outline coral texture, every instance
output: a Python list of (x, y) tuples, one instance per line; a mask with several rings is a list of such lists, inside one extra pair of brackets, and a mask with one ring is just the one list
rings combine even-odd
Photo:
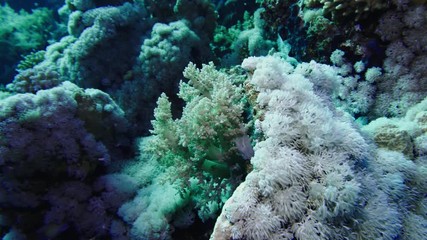
[(0, 20), (2, 24), (0, 27), (0, 61), (3, 66), (0, 76), (0, 83), (6, 83), (13, 77), (15, 65), (19, 62), (20, 56), (28, 54), (32, 51), (42, 49), (48, 44), (48, 40), (52, 37), (56, 24), (53, 17), (53, 12), (47, 8), (39, 8), (35, 9), (30, 13), (24, 10), (17, 12), (8, 5), (3, 2), (0, 6)]
[(152, 123), (151, 137), (138, 143), (142, 152), (139, 161), (145, 163), (135, 171), (140, 173), (150, 166), (160, 170), (156, 176), (151, 176), (151, 182), (144, 188), (139, 191), (137, 196), (120, 208), (119, 214), (130, 226), (131, 237), (135, 239), (170, 239), (175, 227), (182, 228), (190, 226), (196, 218), (206, 224), (216, 218), (223, 204), (238, 183), (243, 171), (244, 161), (235, 145), (235, 139), (243, 135), (242, 124), (243, 124), (241, 99), (242, 95), (242, 89), (232, 77), (215, 69), (213, 62), (199, 69), (191, 62), (185, 69), (183, 73), (189, 82), (181, 82), (179, 96), (184, 100), (185, 104), (181, 118), (172, 119), (171, 105), (166, 94), (162, 94), (158, 99)]
[[(394, 194), (382, 188), (377, 188), (375, 182), (384, 180), (379, 173), (376, 179), (374, 169), (386, 167), (379, 157), (372, 156), (368, 150), (370, 146), (345, 116), (330, 109), (326, 103), (331, 100), (315, 93), (321, 93), (321, 89), (314, 90), (312, 82), (294, 70), (292, 65), (276, 57), (246, 58), (242, 65), (250, 74), (249, 81), (258, 92), (257, 104), (263, 113), (257, 124), (259, 131), (265, 136), (255, 145), (255, 155), (251, 160), (253, 169), (224, 206), (213, 233), (210, 239), (357, 239), (372, 239), (380, 236), (384, 239), (393, 239), (398, 236), (404, 235), (401, 217), (407, 209), (400, 209), (393, 200)], [(381, 221), (377, 221), (377, 213), (388, 207), (388, 212), (383, 212)]]
[(6, 88), (12, 92), (21, 93), (35, 93), (40, 90), (49, 89), (58, 86), (62, 82), (61, 77), (59, 73), (51, 69), (47, 69), (42, 66), (34, 66), (36, 67), (26, 69), (19, 72), (15, 77), (12, 83), (7, 84)]
[[(124, 113), (106, 93), (92, 89), (84, 90), (69, 82), (65, 82), (59, 86), (48, 90), (40, 90), (35, 94), (18, 94), (1, 100), (0, 119), (0, 167), (2, 187), (0, 191), (2, 209), (9, 209), (1, 214), (10, 225), (28, 232), (38, 228), (44, 222), (40, 218), (50, 213), (45, 212), (49, 206), (62, 208), (67, 204), (55, 206), (60, 203), (46, 202), (49, 192), (63, 184), (67, 185), (67, 181), (76, 181), (78, 185), (85, 185), (86, 179), (93, 179), (113, 159), (121, 156), (120, 146), (124, 147), (129, 144), (127, 137), (127, 122), (124, 118)], [(33, 209), (34, 217), (28, 217), (23, 209)], [(61, 221), (52, 221), (56, 224), (61, 224)], [(27, 219), (21, 222), (20, 218)]]
[(410, 107), (420, 101), (426, 96), (427, 90), (427, 71), (425, 64), (427, 57), (427, 40), (426, 36), (427, 30), (426, 25), (427, 21), (425, 5), (416, 5), (400, 10), (390, 10), (383, 15), (380, 20), (376, 32), (383, 40), (389, 42), (386, 51), (386, 57), (383, 64), (384, 74), (378, 81), (376, 102), (371, 113), (376, 117), (386, 116), (391, 117), (402, 117)]
[(372, 12), (385, 9), (391, 4), (387, 1), (381, 0), (351, 0), (347, 1), (343, 0), (305, 0), (305, 3), (309, 6), (314, 6), (320, 4), (326, 14), (330, 14), (333, 19), (341, 18), (354, 15), (356, 20), (358, 20), (363, 17), (366, 17)]
[(37, 1), (15, 0), (0, 6), (0, 73), (0, 239), (100, 239), (123, 240), (214, 239), (229, 240), (372, 240), (424, 240), (427, 233), (427, 33), (426, 0), (214, 0), (43, 0)]

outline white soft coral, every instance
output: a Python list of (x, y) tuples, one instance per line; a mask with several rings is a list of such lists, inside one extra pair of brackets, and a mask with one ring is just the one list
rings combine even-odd
[[(262, 112), (257, 126), (266, 138), (255, 145), (255, 156), (251, 160), (253, 171), (247, 176), (246, 180), (226, 203), (212, 235), (212, 239), (339, 239), (356, 236), (347, 225), (356, 223), (356, 215), (362, 207), (365, 200), (362, 186), (365, 175), (361, 171), (361, 164), (369, 155), (369, 147), (364, 139), (345, 116), (328, 107), (331, 100), (315, 92), (314, 85), (297, 66), (298, 72), (288, 63), (276, 57), (247, 58), (241, 65), (250, 72), (249, 82), (258, 91), (257, 104)], [(334, 79), (325, 79), (324, 86), (333, 86), (327, 82)], [(256, 227), (252, 223), (257, 222)]]

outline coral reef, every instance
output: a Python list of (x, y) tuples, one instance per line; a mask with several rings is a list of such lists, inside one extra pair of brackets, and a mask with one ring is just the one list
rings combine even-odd
[[(373, 162), (374, 176), (379, 179), (378, 183), (380, 188), (387, 193), (398, 207), (400, 212), (404, 213), (402, 222), (404, 239), (422, 239), (426, 232), (424, 226), (427, 224), (425, 203), (427, 190), (425, 186), (427, 171), (426, 152), (426, 129), (427, 97), (424, 100), (410, 108), (402, 118), (378, 118), (362, 128), (375, 142), (379, 148), (376, 153), (376, 157)], [(404, 196), (411, 196), (410, 198), (402, 197)]]
[[(138, 134), (146, 134), (149, 127), (149, 118), (155, 106), (155, 101), (162, 91), (174, 95), (183, 69), (190, 60), (198, 63), (207, 62), (211, 57), (209, 43), (216, 25), (216, 15), (212, 6), (208, 1), (199, 1), (196, 5), (186, 1), (178, 1), (170, 13), (164, 12), (162, 16), (158, 11), (161, 6), (142, 1), (73, 1), (69, 0), (59, 11), (60, 15), (68, 18), (68, 35), (47, 47), (44, 60), (32, 68), (39, 69), (31, 78), (33, 82), (37, 80), (41, 69), (57, 72), (61, 75), (61, 81), (68, 80), (82, 87), (88, 87), (100, 89), (109, 93), (123, 109)], [(28, 82), (28, 73), (21, 77), (15, 82)], [(50, 87), (41, 82), (41, 89)], [(155, 24), (158, 19), (166, 22)], [(163, 3), (165, 8), (169, 3)]]
[(388, 42), (386, 50), (386, 57), (383, 64), (384, 74), (378, 83), (378, 87), (376, 101), (371, 114), (375, 117), (385, 116), (392, 117), (402, 117), (410, 107), (421, 100), (426, 96), (427, 88), (427, 73), (425, 65), (427, 50), (425, 47), (427, 43), (426, 33), (427, 29), (425, 23), (427, 23), (425, 5), (415, 5), (401, 10), (391, 10), (385, 13), (380, 20), (376, 32), (383, 40)]
[(212, 239), (255, 240), (278, 239), (349, 239), (424, 240), (427, 233), (427, 163), (426, 0), (258, 0), (254, 1), (222, 0), (41, 0), (37, 3), (19, 0), (8, 3), (3, 0), (0, 7), (0, 40), (2, 69), (0, 83), (0, 239), (110, 239), (119, 240)]
[(6, 4), (0, 6), (0, 21), (3, 23), (0, 28), (0, 62), (3, 66), (2, 72), (0, 75), (0, 83), (7, 83), (12, 78), (14, 73), (13, 71), (14, 67), (20, 59), (21, 55), (29, 54), (32, 51), (41, 49), (47, 46), (49, 38), (52, 38), (52, 33), (56, 27), (53, 16), (53, 12), (47, 8), (39, 8), (35, 9), (30, 13), (24, 10), (17, 12)]
[(44, 66), (37, 66), (20, 71), (15, 77), (12, 83), (6, 85), (6, 89), (12, 92), (21, 93), (35, 93), (40, 90), (49, 89), (58, 86), (62, 82), (61, 75), (57, 72), (53, 70), (49, 69), (45, 69)]
[(387, 9), (390, 5), (390, 1), (378, 0), (364, 0), (356, 1), (350, 0), (352, 1), (334, 0), (304, 0), (305, 4), (308, 6), (313, 6), (320, 5), (326, 15), (330, 15), (332, 19), (344, 18), (349, 16), (354, 17), (355, 20), (359, 20), (364, 17), (366, 17), (372, 13), (380, 10)]
[(201, 41), (200, 37), (187, 26), (191, 23), (187, 21), (181, 20), (165, 24), (157, 23), (152, 27), (151, 38), (144, 39), (137, 61), (133, 70), (131, 79), (126, 80), (119, 90), (111, 94), (125, 110), (128, 119), (136, 125), (135, 128), (143, 129), (147, 130), (150, 127), (147, 115), (151, 115), (155, 106), (155, 101), (162, 92), (175, 96), (179, 81), (182, 76), (182, 71), (189, 61), (199, 62), (203, 59), (209, 59), (210, 53), (207, 49), (209, 49), (205, 42)]
[[(50, 214), (58, 218), (58, 212), (68, 204), (59, 205), (54, 213), (49, 213), (48, 209), (60, 203), (53, 202), (47, 203), (46, 197), (52, 197), (51, 191), (64, 185), (72, 184), (77, 192), (80, 186), (91, 182), (112, 159), (125, 157), (122, 151), (125, 146), (130, 144), (127, 134), (127, 122), (124, 118), (124, 113), (112, 100), (108, 95), (98, 90), (92, 89), (84, 90), (69, 82), (65, 82), (59, 86), (48, 90), (38, 91), (36, 95), (27, 93), (14, 95), (1, 100), (0, 119), (0, 166), (2, 187), (0, 192), (1, 198), (2, 217), (8, 225), (27, 233), (43, 229), (43, 223), (49, 226), (43, 219)], [(80, 192), (75, 196), (67, 190), (57, 190), (67, 192), (62, 194), (72, 194), (65, 198), (77, 198), (81, 195), (83, 199), (75, 199), (80, 202), (86, 200), (84, 192)], [(66, 224), (66, 222), (52, 220), (53, 224)], [(27, 208), (31, 214), (25, 212)], [(79, 232), (84, 235), (85, 230)], [(92, 218), (98, 217), (94, 214)]]
[(2, 57), (15, 57), (20, 54), (22, 54), (35, 49), (39, 49), (45, 46), (49, 37), (50, 26), (49, 22), (53, 19), (52, 12), (46, 8), (35, 9), (31, 14), (23, 10), (18, 13), (16, 12), (6, 4), (0, 7), (1, 16), (1, 20), (3, 23), (0, 32), (2, 47)]
[(357, 225), (355, 221), (361, 209), (357, 209), (362, 202), (368, 186), (363, 186), (366, 179), (355, 172), (363, 161), (369, 158), (368, 145), (363, 138), (344, 117), (340, 118), (323, 103), (327, 100), (316, 95), (311, 82), (295, 71), (294, 66), (275, 57), (251, 58), (243, 60), (242, 66), (251, 73), (249, 81), (259, 93), (257, 99), (257, 104), (263, 111), (262, 117), (256, 123), (257, 129), (265, 136), (255, 145), (255, 155), (251, 160), (253, 169), (225, 205), (214, 230), (213, 239), (273, 239), (281, 237), (288, 239), (334, 239), (340, 236), (351, 236), (346, 227)]
[[(250, 73), (249, 81), (259, 93), (257, 103), (263, 111), (263, 116), (256, 124), (265, 137), (255, 145), (255, 156), (250, 160), (254, 168), (226, 203), (217, 222), (211, 239), (340, 239), (344, 237), (350, 239), (394, 239), (399, 236), (408, 239), (410, 235), (402, 220), (410, 212), (425, 200), (425, 191), (419, 179), (424, 179), (424, 170), (419, 171), (414, 163), (401, 154), (378, 149), (374, 157), (368, 149), (373, 149), (346, 117), (329, 109), (324, 103), (329, 100), (315, 93), (313, 84), (301, 75), (288, 63), (275, 57), (247, 58), (241, 65)], [(412, 195), (406, 204), (401, 204), (398, 197)], [(415, 210), (411, 218), (423, 213)], [(382, 212), (382, 220), (377, 220), (379, 212)], [(375, 138), (381, 148), (383, 141)], [(420, 167), (425, 168), (424, 161), (420, 160)], [(422, 232), (417, 231), (413, 236), (421, 236)], [(396, 137), (389, 135), (390, 143)], [(426, 224), (424, 219), (419, 225)], [(403, 152), (405, 149), (394, 148)]]
[(244, 15), (244, 23), (239, 22), (228, 29), (222, 26), (223, 27), (218, 28), (214, 38), (214, 43), (213, 49), (218, 57), (221, 58), (221, 62), (223, 66), (231, 66), (240, 63), (245, 58), (249, 56), (260, 56), (265, 55), (274, 48), (276, 42), (269, 40), (266, 28), (267, 23), (263, 20), (262, 15), (266, 10), (262, 8), (258, 8), (251, 17), (246, 11)]
[[(78, 10), (74, 11), (69, 15), (68, 30), (71, 35), (75, 36), (75, 40), (64, 50), (64, 56), (58, 60), (59, 71), (70, 80), (83, 87), (95, 87), (103, 89), (120, 84), (123, 80), (123, 76), (131, 67), (133, 56), (137, 55), (137, 48), (139, 41), (138, 36), (144, 33), (150, 26), (150, 22), (143, 23), (147, 14), (143, 5), (138, 3), (131, 4), (127, 2), (122, 5), (116, 6), (109, 6), (87, 9), (87, 7), (81, 6), (85, 11)], [(107, 56), (118, 56), (112, 60)], [(126, 41), (129, 44), (123, 45)], [(116, 46), (114, 49), (110, 46)]]
[(17, 70), (20, 71), (22, 71), (33, 67), (44, 60), (46, 51), (42, 50), (34, 52), (32, 52), (27, 55), (24, 56), (17, 66)]
[[(233, 82), (231, 77), (216, 70), (213, 64), (205, 65), (199, 71), (194, 64), (190, 63), (183, 72), (184, 76), (189, 79), (188, 83), (181, 82), (180, 86), (179, 97), (186, 101), (181, 118), (172, 120), (171, 104), (165, 94), (161, 95), (157, 102), (158, 106), (154, 112), (152, 137), (144, 142), (143, 152), (150, 153), (165, 170), (161, 178), (170, 183), (168, 195), (179, 195), (170, 199), (164, 206), (155, 198), (159, 197), (159, 193), (153, 193), (152, 197), (141, 192), (141, 198), (147, 198), (147, 200), (135, 199), (131, 205), (149, 201), (147, 210), (140, 210), (140, 216), (126, 221), (133, 224), (133, 229), (139, 233), (139, 238), (166, 238), (152, 236), (166, 236), (171, 234), (171, 228), (168, 222), (173, 214), (186, 215), (192, 215), (195, 210), (199, 219), (204, 222), (215, 218), (224, 202), (229, 196), (243, 173), (244, 161), (235, 146), (235, 139), (243, 135), (242, 128), (243, 121), (242, 116), (242, 89), (237, 86), (238, 82)], [(151, 218), (148, 214), (153, 211), (163, 214), (165, 221), (158, 227), (151, 227), (146, 225), (146, 218)], [(144, 191), (158, 191), (157, 180)], [(135, 210), (122, 210), (125, 217)], [(181, 228), (192, 223), (176, 222)]]

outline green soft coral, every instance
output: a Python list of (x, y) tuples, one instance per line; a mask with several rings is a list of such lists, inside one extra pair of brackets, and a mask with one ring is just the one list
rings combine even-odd
[(17, 68), (18, 71), (21, 71), (32, 68), (38, 64), (45, 60), (45, 55), (46, 51), (42, 50), (38, 51), (35, 51), (28, 54), (22, 56), (22, 60), (18, 63)]
[(52, 11), (46, 8), (41, 8), (35, 9), (30, 13), (23, 10), (17, 13), (6, 4), (0, 7), (0, 22), (2, 22), (0, 29), (0, 40), (1, 38), (0, 46), (2, 46), (2, 54), (18, 54), (27, 52), (35, 49), (39, 49), (45, 45), (50, 36), (49, 30), (50, 32), (53, 21), (53, 15)]
[[(242, 135), (243, 118), (242, 87), (233, 79), (238, 79), (217, 70), (213, 64), (205, 65), (199, 70), (192, 62), (185, 69), (183, 73), (189, 82), (181, 82), (178, 96), (184, 100), (185, 104), (181, 118), (173, 120), (171, 110), (171, 103), (165, 94), (161, 95), (157, 102), (158, 106), (154, 112), (155, 119), (152, 123), (153, 128), (151, 132), (153, 136), (145, 150), (153, 155), (160, 164), (168, 168), (168, 181), (177, 181), (182, 186), (181, 193), (190, 196), (192, 205), (198, 210), (199, 216), (203, 221), (214, 217), (225, 200), (218, 194), (211, 195), (208, 190), (220, 186), (225, 186), (233, 190), (238, 178), (233, 169), (243, 169), (243, 159), (237, 151), (234, 140)], [(186, 187), (191, 182), (198, 182), (197, 192), (194, 188)]]
[(154, 111), (155, 120), (151, 121), (153, 128), (154, 129), (149, 132), (155, 136), (151, 143), (147, 146), (147, 150), (155, 154), (159, 158), (167, 158), (168, 152), (172, 149), (177, 149), (178, 145), (178, 137), (176, 134), (177, 128), (175, 123), (172, 118), (171, 105), (166, 94), (162, 93), (157, 102), (157, 107)]
[[(184, 76), (189, 79), (188, 83), (181, 82), (179, 96), (187, 103), (183, 111), (182, 118), (178, 120), (178, 134), (180, 137), (179, 142), (182, 146), (187, 147), (194, 155), (195, 160), (202, 160), (207, 157), (214, 158), (210, 160), (224, 161), (225, 155), (230, 151), (233, 139), (241, 135), (241, 130), (243, 106), (240, 102), (242, 95), (242, 89), (234, 84), (229, 76), (216, 70), (213, 64), (205, 65), (200, 71), (194, 64), (190, 63), (184, 71)], [(210, 152), (215, 154), (207, 154)]]
[(187, 83), (181, 82), (180, 85), (179, 97), (183, 99), (186, 103), (181, 119), (172, 120), (171, 108), (171, 104), (165, 94), (161, 95), (158, 101), (158, 106), (155, 110), (155, 120), (152, 121), (153, 129), (151, 132), (155, 136), (152, 141), (150, 150), (161, 159), (168, 151), (181, 152), (186, 152), (187, 156), (193, 161), (202, 161), (207, 158), (214, 161), (224, 161), (225, 155), (229, 153), (233, 146), (233, 139), (242, 135), (241, 126), (243, 121), (242, 117), (243, 107), (240, 101), (242, 97), (242, 91), (241, 87), (235, 85), (227, 74), (217, 71), (212, 63), (208, 65), (204, 65), (200, 71), (194, 64), (190, 63), (184, 71), (184, 76), (190, 80)]

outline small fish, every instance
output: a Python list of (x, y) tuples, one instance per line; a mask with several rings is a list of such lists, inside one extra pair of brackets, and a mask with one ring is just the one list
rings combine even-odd
[(238, 150), (243, 158), (243, 159), (247, 160), (251, 159), (254, 155), (254, 151), (252, 145), (251, 146), (251, 141), (248, 135), (246, 134), (242, 136), (235, 139), (236, 146)]

